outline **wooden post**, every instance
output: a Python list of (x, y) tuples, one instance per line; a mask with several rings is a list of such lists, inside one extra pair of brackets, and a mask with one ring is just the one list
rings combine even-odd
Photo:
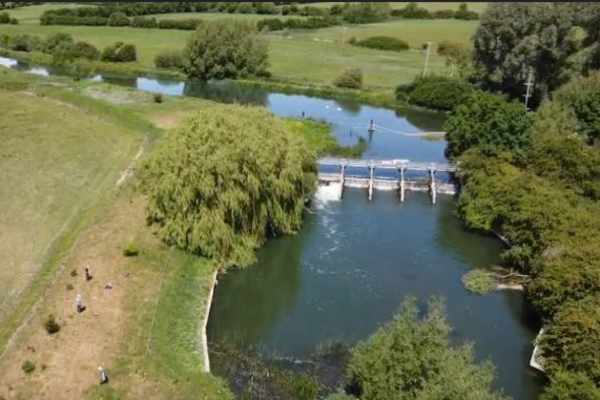
[(401, 202), (404, 202), (405, 196), (405, 169), (406, 168), (402, 167), (400, 169), (400, 198)]
[(368, 196), (368, 200), (371, 201), (372, 199), (373, 194), (374, 176), (374, 165), (371, 164), (369, 167), (370, 172), (369, 181)]
[(372, 119), (371, 118), (368, 130), (369, 133), (373, 133), (374, 129), (374, 120)]
[(346, 165), (342, 164), (340, 166), (341, 169), (340, 174), (340, 200), (343, 196), (343, 194), (345, 182), (345, 175)]
[(432, 199), (432, 203), (435, 204), (436, 204), (436, 196), (437, 192), (436, 189), (435, 174), (435, 170), (432, 166), (432, 168), (430, 168), (430, 175), (431, 179), (430, 188)]

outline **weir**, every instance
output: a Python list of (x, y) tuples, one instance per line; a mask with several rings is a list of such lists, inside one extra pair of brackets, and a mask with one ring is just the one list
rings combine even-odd
[[(441, 172), (453, 174), (459, 170), (458, 164), (446, 163), (437, 163), (415, 162), (403, 159), (381, 160), (352, 160), (340, 158), (320, 158), (318, 162), (319, 167), (338, 167), (341, 171), (337, 173), (318, 172), (318, 184), (329, 185), (339, 185), (341, 199), (344, 187), (367, 188), (368, 200), (372, 200), (374, 190), (398, 190), (401, 202), (405, 202), (405, 191), (429, 191), (434, 205), (438, 193), (455, 195), (456, 191), (456, 184), (449, 182), (436, 181), (435, 174)], [(420, 179), (407, 179), (406, 175), (407, 171), (427, 172), (427, 176)], [(376, 175), (376, 170), (387, 170), (397, 171), (397, 177)], [(355, 169), (365, 169), (366, 175), (356, 175), (348, 174), (348, 167)]]

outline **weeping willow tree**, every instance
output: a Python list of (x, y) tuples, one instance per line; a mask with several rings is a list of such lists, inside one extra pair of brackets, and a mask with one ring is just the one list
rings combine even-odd
[(301, 227), (304, 203), (314, 190), (316, 169), (315, 160), (303, 139), (287, 132), (282, 122), (265, 109), (233, 105), (204, 108), (158, 142), (155, 150), (141, 168), (140, 176), (143, 189), (148, 196), (147, 215), (149, 223), (157, 225), (160, 236), (168, 243), (183, 249), (215, 260), (224, 266), (244, 266), (254, 261), (254, 252), (268, 237), (293, 233)]

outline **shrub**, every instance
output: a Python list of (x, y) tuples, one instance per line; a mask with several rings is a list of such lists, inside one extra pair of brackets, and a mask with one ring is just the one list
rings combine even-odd
[(101, 60), (109, 62), (129, 62), (136, 61), (137, 59), (136, 49), (134, 45), (129, 44), (125, 44), (122, 42), (118, 42), (113, 45), (106, 47), (103, 51), (101, 55)]
[(10, 22), (10, 16), (7, 12), (3, 12), (1, 13), (0, 14), (0, 24), (9, 24)]
[(12, 25), (18, 25), (19, 23), (18, 19), (14, 18), (11, 18), (9, 23)]
[(70, 275), (71, 277), (75, 277), (78, 276), (78, 273), (76, 269), (72, 269), (74, 270), (71, 270)]
[(430, 76), (415, 80), (408, 92), (409, 102), (416, 105), (432, 109), (444, 111), (450, 111), (465, 101), (467, 96), (473, 91), (472, 87), (466, 82), (456, 79), (439, 76)]
[(260, 31), (266, 30), (267, 31), (279, 31), (284, 29), (285, 27), (285, 23), (281, 19), (275, 18), (267, 18), (269, 19), (264, 19), (259, 21), (257, 24), (257, 29)]
[(158, 27), (158, 23), (156, 19), (154, 18), (147, 18), (138, 16), (133, 18), (130, 25), (131, 27), (140, 28), (156, 28)]
[(219, 20), (203, 22), (191, 36), (183, 52), (183, 68), (189, 77), (196, 78), (203, 80), (245, 77), (256, 75), (266, 70), (268, 63), (268, 49), (266, 40), (258, 35), (257, 26), (246, 21)]
[(35, 364), (30, 360), (26, 360), (22, 363), (21, 367), (22, 371), (26, 373), (26, 374), (30, 374), (34, 372), (35, 370)]
[(80, 41), (76, 43), (74, 51), (77, 58), (83, 58), (89, 60), (98, 60), (100, 57), (100, 53), (98, 49), (94, 46), (84, 41)]
[(405, 7), (401, 9), (396, 10), (391, 15), (396, 16), (406, 19), (430, 19), (434, 16), (426, 9), (418, 6), (418, 3), (412, 2)]
[(436, 19), (451, 19), (455, 18), (455, 11), (451, 10), (438, 10), (433, 12), (432, 16)]
[(354, 36), (350, 37), (347, 41), (347, 43), (351, 45), (355, 45), (357, 42), (357, 38)]
[(127, 243), (126, 243), (123, 249), (123, 255), (127, 257), (133, 257), (138, 256), (140, 251), (139, 249), (139, 245), (136, 241), (132, 241)]
[(44, 323), (44, 327), (46, 331), (50, 334), (53, 334), (59, 332), (61, 327), (54, 317), (54, 315), (50, 314)]
[(0, 34), (0, 47), (3, 47), (8, 48), (11, 39), (9, 35), (4, 34)]
[(360, 3), (352, 4), (346, 8), (343, 14), (343, 18), (346, 22), (359, 24), (379, 22), (389, 18), (391, 11), (389, 3), (379, 2), (362, 2)]
[(163, 102), (163, 95), (160, 93), (154, 93), (153, 96), (153, 100), (154, 102), (159, 104)]
[(66, 285), (66, 290), (69, 291), (74, 290), (74, 286), (73, 285), (69, 283), (69, 284)]
[(128, 26), (130, 25), (130, 21), (125, 14), (120, 12), (116, 12), (111, 14), (108, 20), (108, 25), (111, 26), (118, 26), (116, 27), (124, 26)]
[(402, 40), (393, 37), (385, 36), (376, 36), (374, 37), (370, 37), (366, 39), (361, 40), (356, 43), (357, 46), (370, 48), (375, 49), (391, 51), (404, 51), (409, 49), (408, 43)]
[(158, 26), (159, 29), (168, 29), (191, 30), (195, 30), (202, 22), (202, 20), (193, 19), (181, 20), (174, 20), (164, 19), (159, 21)]
[(8, 48), (14, 51), (19, 51), (28, 52), (32, 50), (32, 37), (27, 34), (23, 34), (19, 35), (16, 35), (9, 38)]
[(159, 68), (181, 68), (182, 64), (182, 56), (180, 51), (174, 50), (165, 50), (157, 55), (154, 60), (155, 66)]
[(73, 38), (70, 34), (66, 33), (58, 32), (59, 33), (54, 33), (48, 36), (46, 40), (44, 41), (43, 52), (47, 54), (53, 54), (56, 48), (63, 44), (72, 45), (75, 43)]
[(363, 79), (363, 75), (361, 69), (348, 69), (343, 71), (341, 75), (336, 78), (333, 82), (334, 86), (344, 88), (359, 89), (362, 87)]
[(297, 375), (292, 375), (291, 380), (287, 386), (288, 398), (292, 399), (301, 400), (315, 400), (319, 399), (319, 393), (320, 387), (319, 382), (316, 377), (306, 374), (301, 374)]
[(461, 105), (455, 108), (454, 113), (449, 117), (444, 126), (447, 133), (446, 137), (448, 144), (448, 154), (452, 156), (459, 156), (471, 148), (477, 149), (487, 156), (493, 156), (505, 152), (513, 154), (516, 160), (522, 158), (525, 150), (530, 142), (530, 136), (531, 119), (522, 104), (515, 101), (509, 103), (500, 95), (477, 91), (472, 91)]
[(459, 10), (455, 12), (454, 18), (456, 19), (463, 20), (475, 20), (479, 19), (479, 15), (475, 12), (471, 11), (468, 10), (468, 6), (467, 3), (462, 2), (459, 6)]

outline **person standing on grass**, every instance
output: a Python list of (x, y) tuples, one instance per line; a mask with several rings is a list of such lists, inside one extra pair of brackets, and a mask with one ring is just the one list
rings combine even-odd
[(83, 300), (81, 294), (77, 294), (76, 299), (76, 309), (78, 313), (79, 313), (83, 312), (85, 308), (83, 304)]
[(99, 381), (101, 385), (104, 384), (108, 383), (109, 379), (102, 366), (100, 366), (98, 367), (99, 377)]

